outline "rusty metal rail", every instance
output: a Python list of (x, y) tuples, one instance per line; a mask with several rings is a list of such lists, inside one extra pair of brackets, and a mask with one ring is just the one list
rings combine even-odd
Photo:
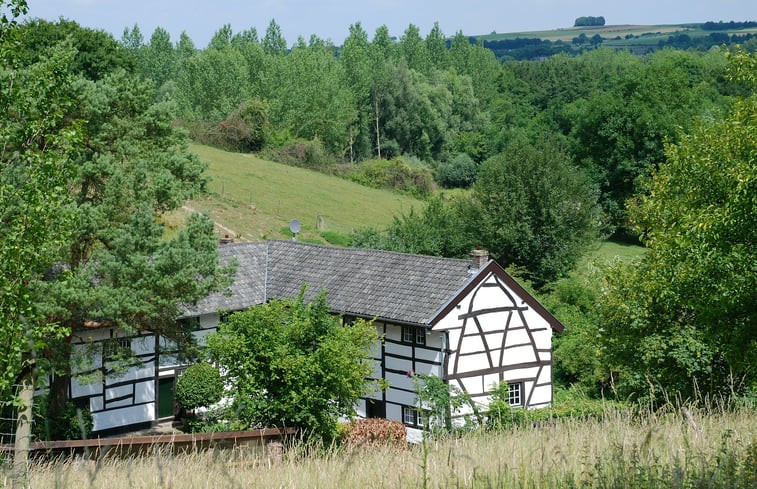
[[(89, 439), (85, 440), (69, 440), (34, 442), (30, 444), (30, 451), (58, 451), (84, 449), (98, 449), (108, 451), (112, 449), (132, 450), (159, 445), (206, 446), (224, 442), (234, 444), (256, 440), (267, 441), (286, 438), (295, 434), (297, 429), (291, 428), (280, 429), (274, 428), (252, 430), (209, 433), (187, 434), (170, 434), (114, 437)], [(11, 444), (0, 445), (0, 452), (12, 452), (15, 447)]]

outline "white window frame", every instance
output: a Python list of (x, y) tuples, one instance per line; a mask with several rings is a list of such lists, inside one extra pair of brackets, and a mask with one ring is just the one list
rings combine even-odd
[(426, 333), (425, 329), (421, 328), (417, 328), (415, 332), (415, 344), (421, 346), (425, 346), (426, 344)]
[(417, 426), (417, 421), (418, 417), (417, 413), (417, 409), (409, 406), (403, 406), (402, 411), (404, 424), (412, 426)]
[(518, 382), (516, 383), (508, 384), (508, 402), (510, 406), (515, 407), (520, 407), (524, 405), (523, 400), (523, 382)]
[(401, 339), (402, 343), (410, 345), (422, 346), (426, 346), (426, 331), (424, 328), (420, 328), (409, 326), (402, 326)]

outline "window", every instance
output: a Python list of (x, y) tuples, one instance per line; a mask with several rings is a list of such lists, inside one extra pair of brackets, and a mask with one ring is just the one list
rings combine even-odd
[(421, 428), (424, 426), (425, 421), (425, 417), (429, 415), (427, 410), (419, 411), (417, 408), (408, 406), (403, 406), (403, 422), (409, 426)]
[(408, 425), (417, 426), (418, 416), (418, 410), (414, 408), (405, 406), (403, 409), (403, 422)]
[(178, 320), (179, 323), (182, 328), (188, 331), (195, 331), (201, 329), (200, 318), (196, 316), (192, 317), (183, 318)]
[(406, 327), (402, 327), (402, 343), (413, 344), (420, 346), (425, 346), (426, 342), (426, 330), (423, 328)]
[(131, 338), (122, 337), (120, 338), (112, 338), (104, 342), (103, 349), (103, 358), (109, 358), (125, 355), (131, 353)]
[(523, 406), (522, 393), (522, 383), (514, 383), (508, 385), (508, 401), (511, 406)]

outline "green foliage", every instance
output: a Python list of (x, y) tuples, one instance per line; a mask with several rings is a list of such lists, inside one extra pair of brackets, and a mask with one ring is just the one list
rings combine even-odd
[(71, 95), (73, 78), (67, 68), (73, 60), (74, 52), (69, 46), (60, 46), (49, 50), (42, 60), (28, 67), (16, 69), (10, 67), (18, 62), (14, 51), (4, 44), (0, 48), (0, 162), (0, 325), (0, 402), (1, 408), (14, 399), (13, 387), (23, 370), (32, 371), (39, 367), (35, 357), (53, 341), (69, 334), (68, 328), (52, 318), (45, 318), (35, 303), (32, 283), (44, 274), (55, 261), (57, 251), (70, 237), (73, 220), (69, 207), (70, 195), (67, 186), (72, 170), (69, 161), (77, 154), (82, 143), (80, 121), (70, 115), (75, 103)]
[(528, 278), (538, 286), (562, 276), (570, 270), (597, 236), (600, 215), (596, 200), (596, 193), (586, 175), (573, 166), (570, 159), (554, 139), (544, 138), (533, 145), (522, 139), (513, 140), (504, 152), (484, 162), (479, 169), (477, 180), (473, 188), (474, 205), (481, 244), (488, 249), (499, 262), (505, 265), (512, 264), (525, 267), (528, 271)]
[(80, 409), (70, 402), (66, 402), (63, 409), (59, 412), (53, 412), (49, 409), (50, 399), (47, 396), (35, 399), (34, 408), (33, 437), (38, 440), (72, 440), (89, 439), (93, 426), (93, 418), (88, 409)]
[(184, 113), (189, 119), (196, 118), (207, 121), (216, 122), (222, 120), (244, 101), (248, 97), (249, 75), (245, 58), (235, 49), (230, 46), (226, 46), (222, 49), (206, 49), (184, 60), (176, 82), (177, 88), (177, 102)]
[(254, 98), (243, 103), (222, 121), (210, 129), (205, 129), (195, 126), (195, 139), (200, 142), (221, 148), (229, 151), (240, 152), (260, 151), (270, 138), (269, 107), (265, 101)]
[(577, 18), (574, 23), (574, 27), (589, 26), (605, 26), (605, 18), (602, 16), (595, 17), (593, 16), (583, 16)]
[(263, 156), (273, 161), (289, 165), (325, 171), (336, 163), (336, 159), (324, 147), (322, 142), (318, 139), (308, 140), (294, 139), (296, 140), (288, 140), (279, 147), (266, 149), (263, 153)]
[(350, 179), (360, 184), (375, 188), (386, 188), (396, 190), (420, 197), (429, 195), (435, 189), (432, 170), (426, 166), (411, 167), (401, 156), (390, 160), (379, 159), (371, 160), (360, 163), (356, 170), (350, 174)]
[(412, 208), (409, 212), (396, 216), (385, 233), (369, 228), (358, 229), (353, 234), (353, 246), (438, 256), (455, 257), (467, 256), (472, 248), (473, 237), (468, 234), (464, 224), (469, 221), (465, 214), (468, 207), (464, 201), (454, 201), (448, 204), (441, 195), (431, 199), (423, 211), (419, 212)]
[[(423, 410), (427, 424), (424, 428), (429, 429), (432, 434), (441, 434), (453, 431), (453, 420), (464, 406), (470, 407), (475, 413), (476, 407), (471, 397), (455, 386), (446, 383), (439, 377), (432, 375), (414, 374), (413, 379), (416, 385), (416, 405)], [(470, 421), (465, 427), (470, 427)]]
[(287, 132), (295, 138), (319, 139), (332, 154), (342, 155), (347, 148), (349, 128), (356, 120), (357, 114), (351, 90), (345, 86), (345, 73), (343, 67), (334, 56), (333, 49), (320, 43), (309, 46), (297, 46), (285, 57), (279, 60), (273, 65), (272, 78), (267, 94), (270, 98), (270, 118), (276, 127)]
[(60, 18), (56, 23), (40, 19), (33, 19), (18, 26), (17, 38), (21, 41), (14, 48), (14, 56), (21, 65), (28, 66), (43, 60), (49, 49), (67, 41), (75, 48), (75, 53), (68, 67), (71, 72), (91, 80), (99, 80), (108, 74), (121, 69), (132, 71), (134, 67), (133, 61), (119, 43), (108, 33), (103, 30), (99, 30), (83, 27), (73, 21)]
[(553, 376), (555, 384), (562, 387), (572, 387), (580, 389), (594, 397), (609, 393), (602, 390), (609, 385), (609, 371), (605, 363), (599, 339), (602, 320), (596, 304), (598, 292), (596, 283), (599, 279), (599, 273), (587, 278), (569, 277), (558, 281), (551, 292), (543, 298), (545, 305), (566, 327), (565, 331), (553, 338)]
[(321, 231), (320, 234), (328, 243), (337, 246), (348, 247), (352, 245), (352, 239), (350, 235), (344, 234), (338, 232), (332, 231)]
[(439, 164), (436, 171), (436, 181), (442, 186), (446, 188), (465, 188), (469, 187), (475, 182), (477, 169), (475, 162), (467, 154), (461, 153), (456, 155), (450, 160)]
[(202, 407), (207, 407), (220, 401), (222, 397), (224, 387), (222, 378), (218, 369), (212, 365), (206, 362), (201, 362), (190, 366), (180, 375), (177, 381), (175, 395), (177, 403), (182, 407), (188, 410), (193, 410)]
[(512, 408), (509, 403), (509, 390), (507, 381), (503, 381), (491, 387), (489, 391), (490, 399), (488, 407), (485, 415), (486, 419), (486, 428), (490, 430), (502, 430), (517, 425), (522, 425), (527, 418), (527, 410), (520, 408)]
[[(625, 395), (654, 397), (661, 388), (684, 397), (695, 397), (701, 393), (731, 395), (755, 385), (753, 366), (757, 361), (757, 329), (754, 325), (757, 284), (755, 247), (757, 175), (754, 156), (757, 145), (757, 96), (736, 101), (726, 118), (697, 124), (692, 132), (681, 137), (678, 143), (666, 147), (667, 162), (642, 183), (646, 193), (631, 204), (629, 213), (649, 251), (634, 264), (613, 266), (606, 279), (606, 291), (602, 297), (603, 345), (619, 374), (617, 387)], [(732, 59), (731, 77), (746, 84), (753, 91), (757, 63), (748, 55), (737, 50)]]
[(289, 426), (299, 427), (327, 441), (335, 435), (338, 417), (352, 417), (354, 403), (369, 390), (368, 379), (373, 367), (370, 361), (370, 350), (377, 340), (376, 330), (371, 323), (361, 320), (346, 326), (340, 325), (339, 318), (331, 314), (323, 292), (311, 303), (304, 303), (304, 289), (297, 299), (270, 302), (230, 316), (228, 322), (221, 324), (218, 332), (209, 336), (207, 345), (210, 357), (226, 371), (234, 402), (234, 408), (243, 422), (252, 427)]

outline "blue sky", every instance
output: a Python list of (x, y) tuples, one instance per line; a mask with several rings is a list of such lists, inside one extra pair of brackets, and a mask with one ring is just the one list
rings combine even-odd
[(205, 47), (215, 31), (225, 24), (231, 24), (235, 32), (255, 26), (261, 37), (272, 17), (279, 24), (290, 45), (300, 36), (308, 39), (312, 33), (341, 45), (351, 24), (359, 20), (371, 38), (378, 25), (387, 24), (392, 35), (399, 37), (410, 23), (417, 25), (424, 37), (437, 20), (447, 36), (460, 30), (469, 35), (497, 32), (519, 32), (572, 26), (576, 16), (604, 16), (608, 24), (656, 24), (698, 22), (710, 20), (757, 20), (757, 0), (517, 0), (328, 0), (322, 1), (290, 0), (29, 0), (30, 16), (53, 20), (61, 16), (76, 21), (85, 26), (104, 29), (120, 39), (124, 27), (137, 23), (147, 40), (157, 25), (166, 28), (175, 42), (182, 31), (186, 31), (198, 47)]

